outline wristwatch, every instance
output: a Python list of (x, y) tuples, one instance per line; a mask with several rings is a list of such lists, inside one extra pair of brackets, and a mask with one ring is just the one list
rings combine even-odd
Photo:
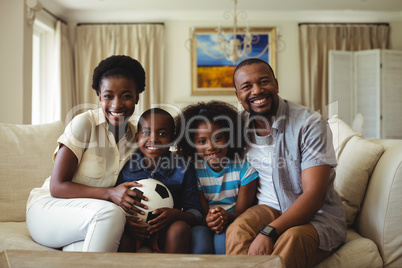
[(273, 227), (269, 225), (263, 225), (259, 231), (259, 233), (260, 233), (264, 235), (273, 239), (274, 243), (276, 242), (279, 236), (278, 235), (276, 231), (275, 227)]

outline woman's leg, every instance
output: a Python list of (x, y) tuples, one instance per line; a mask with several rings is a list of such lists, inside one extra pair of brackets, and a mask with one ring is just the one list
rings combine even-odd
[(194, 254), (215, 254), (214, 243), (214, 232), (210, 230), (207, 226), (199, 225), (198, 226), (194, 226), (191, 231), (191, 253)]
[(215, 233), (214, 236), (214, 242), (215, 254), (225, 255), (226, 253), (226, 244), (225, 246), (226, 240), (226, 228), (223, 233), (219, 234)]
[[(35, 241), (43, 245), (54, 248), (60, 248), (77, 242), (84, 241), (82, 245), (82, 251), (103, 252), (113, 252), (117, 251), (124, 228), (126, 217), (124, 211), (114, 203), (102, 200), (81, 198), (79, 199), (68, 199), (46, 198), (40, 200), (27, 211), (27, 223), (30, 234)], [(74, 248), (70, 246), (65, 250)]]

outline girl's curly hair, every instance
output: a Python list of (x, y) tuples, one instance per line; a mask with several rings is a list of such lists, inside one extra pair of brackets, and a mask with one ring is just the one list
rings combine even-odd
[(136, 60), (128, 56), (122, 55), (113, 55), (101, 61), (95, 69), (94, 68), (92, 83), (92, 87), (96, 92), (99, 97), (100, 92), (100, 88), (101, 82), (104, 78), (111, 77), (117, 77), (121, 76), (134, 81), (137, 88), (137, 93), (139, 94), (143, 92), (145, 88), (145, 72), (141, 64)]
[(196, 153), (194, 142), (195, 133), (198, 127), (202, 123), (209, 122), (217, 124), (223, 130), (227, 140), (228, 147), (227, 158), (234, 160), (236, 155), (240, 157), (244, 156), (245, 139), (243, 133), (243, 126), (241, 116), (237, 109), (233, 105), (220, 101), (211, 101), (209, 102), (201, 102), (185, 107), (176, 118), (176, 141), (177, 153), (182, 156), (190, 159), (194, 161)]

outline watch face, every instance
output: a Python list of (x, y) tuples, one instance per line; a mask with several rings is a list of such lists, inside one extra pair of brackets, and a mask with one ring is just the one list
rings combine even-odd
[(273, 239), (274, 243), (275, 243), (278, 238), (278, 234), (276, 233), (276, 229), (274, 227), (267, 225), (263, 226), (260, 230), (260, 233), (264, 234), (264, 235), (269, 237)]
[(266, 227), (265, 225), (262, 231), (269, 234), (274, 228), (270, 226), (266, 225)]

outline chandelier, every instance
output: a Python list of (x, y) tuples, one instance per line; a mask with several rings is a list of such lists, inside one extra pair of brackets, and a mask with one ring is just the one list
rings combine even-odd
[(224, 30), (220, 24), (217, 29), (216, 27), (218, 49), (221, 55), (215, 55), (209, 52), (202, 42), (199, 43), (200, 47), (211, 57), (217, 59), (221, 59), (225, 58), (226, 60), (231, 61), (234, 65), (240, 59), (248, 56), (248, 54), (252, 52), (252, 48), (253, 38), (257, 38), (251, 34), (248, 24), (245, 29), (239, 30), (238, 25), (238, 18), (246, 19), (247, 15), (244, 11), (237, 12), (237, 0), (233, 0), (234, 2), (234, 8), (233, 12), (227, 10), (224, 14), (224, 19), (229, 20), (232, 16), (233, 20), (233, 27), (228, 29)]
[(220, 24), (217, 29), (219, 50), (223, 53), (225, 58), (235, 64), (239, 59), (244, 57), (251, 52), (252, 48), (252, 37), (249, 26), (246, 27), (244, 36), (242, 40), (237, 37), (238, 33), (237, 25), (238, 17), (242, 17), (246, 18), (247, 16), (245, 12), (237, 12), (237, 0), (233, 0), (234, 2), (234, 8), (233, 13), (228, 12), (230, 11), (225, 12), (226, 17), (233, 16), (233, 25), (232, 34), (233, 38), (229, 39), (229, 40), (225, 38), (225, 33)]

